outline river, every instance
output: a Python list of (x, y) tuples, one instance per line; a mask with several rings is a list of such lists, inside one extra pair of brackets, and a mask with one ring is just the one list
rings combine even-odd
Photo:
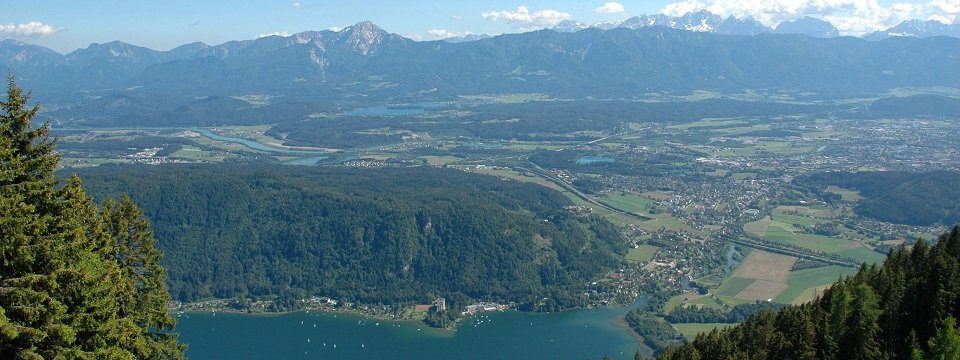
[(629, 331), (616, 323), (629, 309), (641, 306), (641, 301), (629, 307), (574, 310), (558, 313), (542, 314), (513, 311), (484, 313), (464, 320), (456, 331), (432, 329), (419, 322), (399, 322), (379, 320), (353, 314), (316, 312), (300, 312), (276, 315), (259, 315), (195, 313), (181, 315), (178, 326), (181, 341), (190, 345), (187, 354), (191, 359), (404, 359), (599, 359), (606, 355), (616, 359), (630, 359), (641, 348)]

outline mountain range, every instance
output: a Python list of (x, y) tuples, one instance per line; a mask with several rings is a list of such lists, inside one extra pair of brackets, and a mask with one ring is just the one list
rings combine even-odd
[[(419, 42), (388, 32), (368, 21), (336, 31), (309, 31), (287, 36), (273, 36), (214, 45), (191, 43), (164, 52), (119, 42), (97, 44), (63, 55), (49, 49), (10, 40), (0, 41), (0, 65), (17, 75), (19, 83), (41, 95), (48, 115), (60, 119), (125, 116), (161, 111), (172, 117), (187, 111), (213, 116), (225, 109), (248, 108), (259, 116), (273, 116), (270, 106), (283, 106), (305, 116), (314, 112), (378, 102), (394, 103), (453, 100), (465, 95), (500, 93), (541, 93), (560, 98), (594, 98), (633, 99), (652, 92), (688, 93), (694, 90), (737, 91), (755, 89), (824, 95), (878, 93), (900, 87), (944, 86), (956, 87), (960, 82), (960, 39), (945, 37), (916, 38), (900, 37), (873, 42), (851, 37), (821, 38), (798, 35), (761, 34), (748, 36), (686, 31), (659, 26), (604, 29), (590, 28), (570, 33), (545, 30), (458, 43), (439, 41)], [(701, 18), (701, 24), (709, 23), (710, 16)]]
[[(768, 27), (751, 17), (741, 19), (733, 16), (725, 18), (705, 10), (701, 10), (676, 17), (660, 14), (635, 16), (622, 21), (610, 21), (589, 25), (573, 20), (566, 20), (552, 27), (552, 30), (562, 32), (573, 32), (593, 28), (604, 30), (619, 28), (637, 29), (644, 27), (661, 26), (682, 30), (732, 35), (755, 35), (763, 33), (786, 34), (800, 34), (824, 38), (840, 36), (839, 30), (828, 21), (808, 16), (783, 22), (775, 28)], [(870, 40), (879, 40), (896, 36), (918, 37), (943, 36), (960, 37), (960, 24), (944, 24), (935, 20), (907, 20), (892, 28), (867, 34), (862, 38)]]

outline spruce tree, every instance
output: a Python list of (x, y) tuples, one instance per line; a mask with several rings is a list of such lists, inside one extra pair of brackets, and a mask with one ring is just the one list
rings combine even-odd
[[(108, 209), (101, 214), (83, 189), (79, 178), (74, 176), (60, 187), (53, 173), (60, 162), (46, 124), (36, 127), (33, 122), (39, 113), (39, 106), (28, 107), (29, 95), (17, 87), (13, 77), (8, 76), (7, 99), (0, 100), (0, 244), (0, 359), (81, 358), (134, 359), (183, 358), (183, 347), (176, 342), (176, 335), (168, 332), (173, 328), (173, 320), (166, 313), (166, 291), (163, 287), (163, 272), (157, 262), (159, 256), (153, 248), (152, 235), (143, 228), (145, 223), (134, 205), (121, 200), (122, 215)], [(116, 224), (135, 224), (136, 236), (122, 236), (115, 233)], [(120, 243), (132, 248), (120, 256), (116, 250)]]
[(952, 317), (948, 317), (943, 320), (934, 337), (929, 340), (928, 345), (930, 350), (930, 354), (927, 358), (933, 360), (941, 360), (956, 359), (960, 358), (960, 332), (955, 326), (955, 319)]

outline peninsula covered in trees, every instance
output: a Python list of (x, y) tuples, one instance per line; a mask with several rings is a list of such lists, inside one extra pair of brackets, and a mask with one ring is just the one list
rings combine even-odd
[(530, 310), (551, 311), (584, 305), (591, 282), (621, 265), (628, 246), (617, 227), (600, 217), (578, 215), (564, 208), (573, 204), (559, 192), (540, 186), (449, 169), (421, 168), (366, 169), (225, 164), (221, 165), (107, 166), (78, 170), (89, 181), (90, 191), (98, 196), (130, 193), (153, 221), (160, 247), (168, 256), (164, 259), (171, 276), (171, 293), (182, 302), (208, 299), (276, 297), (280, 306), (291, 306), (309, 296), (326, 296), (354, 303), (396, 305), (428, 302), (443, 296), (452, 310), (477, 301), (513, 302)]

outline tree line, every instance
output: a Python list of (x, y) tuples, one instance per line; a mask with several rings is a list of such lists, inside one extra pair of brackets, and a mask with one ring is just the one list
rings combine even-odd
[(98, 208), (86, 193), (78, 176), (58, 181), (53, 174), (60, 161), (46, 124), (38, 126), (32, 123), (39, 112), (39, 105), (29, 106), (29, 95), (17, 87), (12, 74), (8, 77), (7, 98), (0, 102), (0, 245), (0, 358), (7, 359), (135, 359), (183, 359), (185, 347), (178, 343), (174, 320), (167, 311), (168, 294), (165, 285), (165, 269), (159, 264), (161, 255), (155, 248), (149, 223), (130, 198), (106, 199)]

